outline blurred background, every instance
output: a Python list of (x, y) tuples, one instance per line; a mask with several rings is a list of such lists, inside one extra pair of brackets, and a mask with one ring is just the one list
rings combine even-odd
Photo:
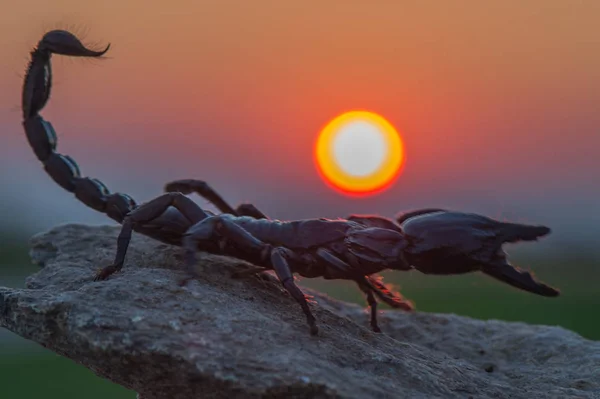
[[(251, 201), (273, 218), (344, 217), (351, 213), (374, 213), (391, 216), (400, 211), (422, 207), (440, 207), (477, 212), (503, 220), (549, 225), (554, 232), (538, 243), (508, 246), (512, 261), (533, 271), (543, 280), (563, 290), (558, 299), (539, 298), (478, 275), (435, 278), (414, 273), (386, 273), (386, 280), (395, 284), (423, 312), (446, 312), (486, 319), (501, 319), (562, 326), (593, 340), (600, 339), (598, 282), (600, 277), (600, 156), (600, 30), (600, 1), (422, 1), (418, 2), (306, 1), (126, 1), (82, 2), (74, 0), (30, 1), (4, 0), (0, 21), (0, 125), (2, 136), (0, 159), (0, 286), (23, 287), (25, 276), (38, 270), (28, 258), (28, 241), (31, 235), (61, 223), (112, 224), (108, 218), (86, 207), (51, 181), (29, 148), (21, 127), (20, 102), (22, 79), (30, 51), (47, 29), (70, 28), (91, 44), (112, 45), (105, 60), (79, 60), (55, 56), (53, 96), (42, 114), (57, 130), (59, 152), (74, 157), (85, 176), (98, 177), (112, 190), (129, 193), (140, 203), (155, 197), (169, 179), (196, 178), (208, 181), (233, 203)], [(362, 108), (382, 114), (400, 131), (406, 147), (406, 167), (396, 183), (381, 195), (365, 198), (344, 197), (322, 182), (312, 161), (313, 146), (320, 129), (339, 113)], [(2, 329), (0, 333), (0, 385), (4, 397), (29, 398), (42, 394), (48, 398), (135, 398), (135, 394), (95, 376), (91, 371)], [(323, 290), (333, 296), (365, 305), (361, 294), (350, 284), (303, 279), (300, 283)]]

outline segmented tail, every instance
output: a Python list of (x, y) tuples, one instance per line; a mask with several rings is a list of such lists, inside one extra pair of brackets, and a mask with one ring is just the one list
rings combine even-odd
[(52, 85), (51, 54), (84, 57), (101, 57), (108, 51), (110, 44), (103, 51), (94, 51), (85, 47), (78, 38), (68, 31), (60, 30), (54, 30), (45, 34), (31, 54), (24, 81), (22, 96), (23, 126), (29, 143), (38, 159), (42, 162), (46, 171), (55, 182), (66, 190), (75, 194), (76, 198), (91, 208), (104, 213), (117, 222), (122, 223), (124, 216), (137, 206), (135, 202), (130, 196), (120, 193), (111, 194), (105, 185), (97, 179), (86, 177), (82, 177), (77, 163), (70, 157), (56, 152), (57, 138), (55, 131), (50, 122), (43, 119), (39, 113), (46, 104), (50, 96)]

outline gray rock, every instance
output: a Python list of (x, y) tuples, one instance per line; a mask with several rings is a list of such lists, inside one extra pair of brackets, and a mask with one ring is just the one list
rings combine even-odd
[(181, 289), (176, 280), (182, 276), (181, 249), (162, 244), (139, 235), (134, 236), (123, 271), (104, 282), (93, 282), (92, 277), (98, 268), (111, 262), (115, 253), (118, 228), (65, 225), (32, 238), (32, 258), (43, 268), (27, 279), (27, 289), (0, 288), (0, 325), (90, 369), (98, 375), (135, 391), (143, 398), (381, 398), (600, 398), (600, 342), (590, 341), (562, 328), (493, 321), (481, 321), (458, 316), (384, 311), (381, 315), (382, 334), (371, 333), (365, 308), (336, 301), (324, 295), (304, 289), (317, 302), (312, 304), (320, 329), (320, 336), (310, 337), (304, 316), (296, 302), (274, 280), (255, 277), (232, 279), (231, 272), (250, 265), (232, 258), (203, 254), (199, 263), (204, 276)]

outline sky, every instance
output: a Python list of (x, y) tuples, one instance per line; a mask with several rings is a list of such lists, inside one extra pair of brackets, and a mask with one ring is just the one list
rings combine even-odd
[[(113, 191), (129, 192), (141, 203), (159, 194), (166, 181), (183, 178), (206, 179), (233, 203), (251, 201), (275, 218), (343, 217), (350, 213), (374, 213), (390, 216), (402, 210), (435, 206), (478, 212), (502, 219), (549, 224), (560, 238), (574, 235), (595, 243), (600, 224), (600, 37), (600, 1), (375, 1), (341, 0), (319, 1), (121, 1), (85, 2), (72, 0), (30, 1), (4, 0), (0, 23), (0, 129), (3, 143), (0, 147), (0, 221), (5, 225), (21, 224), (36, 230), (64, 222), (110, 223), (109, 219), (82, 205), (48, 178), (24, 139), (19, 109), (22, 78), (30, 50), (48, 29), (71, 28), (89, 44), (112, 45), (104, 60), (53, 59), (54, 83), (52, 98), (42, 114), (58, 131), (58, 150), (75, 158), (85, 175), (100, 178)], [(313, 162), (313, 147), (321, 127), (340, 113), (357, 109), (373, 111), (385, 117), (400, 133), (406, 149), (404, 171), (392, 187), (375, 197), (345, 198), (321, 181)]]

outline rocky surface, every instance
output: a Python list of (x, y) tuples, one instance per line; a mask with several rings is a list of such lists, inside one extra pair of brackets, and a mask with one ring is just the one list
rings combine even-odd
[(458, 316), (384, 311), (380, 317), (384, 334), (371, 333), (365, 308), (340, 302), (306, 289), (316, 303), (311, 304), (318, 321), (320, 336), (310, 336), (300, 307), (273, 280), (257, 278), (233, 279), (230, 273), (250, 265), (230, 258), (204, 254), (200, 261), (204, 277), (182, 288), (176, 284), (181, 275), (181, 250), (135, 234), (123, 271), (104, 282), (91, 281), (96, 270), (112, 261), (116, 247), (117, 228), (65, 225), (32, 238), (32, 258), (43, 268), (27, 279), (27, 289), (0, 288), (0, 325), (83, 365), (101, 376), (137, 392), (143, 398), (351, 398), (600, 398), (600, 342), (590, 341), (562, 328), (493, 321), (480, 321)]

